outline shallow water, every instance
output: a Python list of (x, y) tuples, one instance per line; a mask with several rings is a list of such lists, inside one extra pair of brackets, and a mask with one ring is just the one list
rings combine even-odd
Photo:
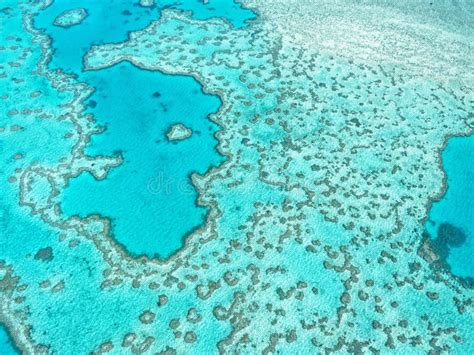
[[(150, 22), (159, 18), (162, 9), (173, 8), (192, 12), (194, 18), (203, 20), (214, 17), (220, 17), (224, 18), (237, 27), (245, 26), (248, 21), (256, 17), (252, 11), (243, 8), (233, 1), (221, 0), (212, 0), (206, 5), (201, 1), (197, 0), (189, 1), (174, 1), (170, 0), (158, 1), (156, 5), (149, 7), (139, 6), (138, 1), (126, 0), (114, 0), (105, 2), (92, 0), (57, 0), (35, 17), (35, 26), (43, 28), (53, 41), (52, 46), (55, 52), (50, 67), (55, 68), (61, 68), (67, 72), (71, 72), (81, 75), (82, 57), (92, 45), (126, 41), (129, 32), (145, 28)], [(62, 28), (53, 25), (55, 19), (59, 14), (75, 8), (83, 8), (87, 11), (88, 15), (81, 24), (68, 28)]]
[(447, 178), (447, 191), (439, 201), (433, 203), (426, 226), (428, 232), (438, 247), (445, 250), (445, 260), (454, 274), (464, 278), (474, 278), (474, 187), (474, 136), (467, 137), (455, 137), (450, 139), (442, 155), (442, 162)]
[(0, 324), (0, 354), (5, 355), (21, 354), (20, 353), (20, 352), (15, 346), (6, 329), (3, 325)]

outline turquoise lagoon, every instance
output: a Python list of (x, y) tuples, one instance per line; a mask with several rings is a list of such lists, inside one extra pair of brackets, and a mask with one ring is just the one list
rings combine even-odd
[[(194, 172), (204, 174), (210, 167), (219, 165), (224, 159), (215, 150), (218, 141), (213, 136), (218, 127), (206, 118), (208, 113), (217, 111), (220, 104), (218, 97), (203, 94), (200, 85), (191, 77), (165, 75), (161, 73), (142, 70), (127, 62), (123, 62), (110, 68), (87, 74), (88, 83), (97, 89), (88, 101), (89, 109), (106, 128), (105, 132), (93, 137), (87, 153), (92, 156), (121, 154), (124, 160), (123, 164), (111, 171), (105, 180), (96, 181), (90, 173), (82, 173), (78, 178), (70, 180), (70, 185), (65, 191), (62, 201), (63, 211), (69, 215), (78, 214), (82, 216), (97, 213), (112, 218), (114, 226), (113, 233), (116, 239), (135, 255), (144, 254), (151, 256), (156, 253), (161, 257), (168, 257), (181, 246), (183, 236), (202, 223), (206, 215), (206, 209), (195, 206), (197, 194), (190, 181), (190, 175)], [(175, 123), (182, 123), (193, 130), (193, 136), (181, 142), (169, 142), (166, 137), (167, 130)]]
[(442, 155), (442, 163), (446, 174), (447, 184), (447, 190), (441, 199), (432, 205), (426, 225), (426, 229), (433, 240), (436, 249), (453, 274), (463, 278), (470, 279), (474, 278), (474, 187), (474, 136), (467, 137), (455, 137), (450, 139)]
[[(143, 28), (159, 17), (162, 9), (172, 7), (191, 12), (197, 20), (221, 16), (237, 27), (244, 26), (248, 20), (254, 18), (254, 13), (232, 1), (216, 0), (205, 4), (199, 1), (187, 2), (159, 2), (159, 6), (144, 7), (135, 2), (127, 1), (111, 1), (106, 5), (93, 1), (56, 1), (36, 17), (35, 24), (38, 28), (44, 28), (51, 38), (54, 52), (50, 67), (74, 74), (96, 90), (87, 102), (88, 110), (105, 130), (102, 134), (93, 137), (86, 153), (90, 155), (122, 155), (124, 163), (111, 171), (105, 180), (97, 181), (88, 173), (84, 173), (71, 181), (63, 196), (62, 211), (67, 215), (81, 215), (99, 214), (112, 220), (114, 238), (132, 254), (163, 258), (168, 257), (181, 247), (185, 236), (204, 222), (208, 210), (196, 205), (197, 193), (191, 184), (190, 175), (195, 172), (203, 174), (211, 167), (219, 165), (224, 159), (216, 150), (217, 140), (213, 137), (219, 127), (208, 119), (208, 115), (217, 111), (220, 105), (220, 98), (204, 94), (199, 83), (191, 77), (166, 75), (162, 73), (143, 70), (127, 62), (99, 71), (83, 71), (83, 56), (93, 45), (127, 40), (128, 32)], [(53, 26), (54, 19), (60, 14), (75, 7), (85, 8), (88, 15), (81, 24), (68, 28)], [(193, 130), (193, 136), (185, 141), (171, 143), (167, 141), (165, 135), (170, 126), (177, 123), (182, 123)]]

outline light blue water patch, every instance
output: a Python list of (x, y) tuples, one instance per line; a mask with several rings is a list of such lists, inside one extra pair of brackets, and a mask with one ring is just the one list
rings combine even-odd
[(474, 159), (474, 136), (468, 137), (456, 137), (450, 139), (442, 156), (443, 167), (447, 175), (447, 191), (440, 201), (433, 204), (429, 214), (429, 219), (426, 224), (426, 228), (431, 237), (435, 240), (435, 245), (446, 252), (446, 261), (455, 275), (465, 278), (474, 276), (474, 220), (474, 167), (472, 163)]
[[(103, 1), (87, 0), (77, 0), (73, 1), (61, 0), (56, 0), (53, 4), (40, 13), (35, 20), (35, 26), (46, 30), (46, 32), (52, 39), (52, 46), (55, 50), (50, 67), (55, 68), (60, 68), (68, 72), (80, 74), (82, 66), (82, 58), (92, 45), (126, 41), (129, 32), (145, 28), (151, 21), (159, 19), (161, 11), (166, 8), (174, 8), (186, 11), (191, 11), (194, 17), (202, 20), (214, 17), (222, 17), (237, 27), (243, 27), (248, 20), (252, 19), (256, 16), (252, 11), (243, 8), (232, 0), (212, 0), (207, 3), (197, 0), (180, 2), (170, 0), (156, 1), (156, 5), (149, 7), (139, 6), (138, 1), (124, 0)], [(57, 16), (64, 12), (76, 8), (84, 8), (88, 14), (81, 24), (73, 27), (65, 28), (52, 25)]]
[[(217, 140), (213, 136), (219, 127), (207, 119), (208, 113), (217, 111), (220, 104), (218, 97), (204, 94), (198, 82), (191, 77), (175, 76), (140, 69), (126, 61), (104, 70), (87, 72), (87, 81), (98, 89), (88, 100), (89, 110), (107, 130), (101, 134), (94, 136), (86, 152), (90, 155), (105, 155), (122, 154), (124, 161), (122, 165), (112, 170), (104, 181), (97, 181), (87, 172), (70, 181), (70, 186), (65, 190), (62, 208), (67, 215), (77, 214), (84, 216), (95, 212), (113, 219), (115, 238), (134, 254), (158, 255), (165, 258), (181, 246), (183, 237), (193, 229), (203, 223), (207, 210), (195, 205), (197, 193), (191, 183), (190, 176), (193, 172), (204, 173), (212, 166), (218, 166), (224, 159), (216, 151)], [(184, 141), (169, 142), (165, 136), (169, 128), (175, 123), (182, 123), (193, 131), (192, 136)]]
[(0, 325), (0, 354), (5, 355), (20, 354), (20, 351), (17, 349), (9, 335), (5, 327), (1, 324)]

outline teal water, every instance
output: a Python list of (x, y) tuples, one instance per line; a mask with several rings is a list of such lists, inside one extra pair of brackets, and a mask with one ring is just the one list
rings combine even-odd
[(434, 203), (430, 211), (428, 220), (426, 224), (426, 228), (441, 255), (445, 260), (453, 274), (463, 278), (474, 278), (474, 186), (474, 136), (468, 137), (456, 137), (450, 139), (442, 155), (442, 162), (447, 178), (447, 191), (440, 201)]
[(16, 347), (13, 342), (4, 326), (0, 324), (0, 354), (5, 355), (20, 354), (20, 352)]
[[(172, 7), (191, 12), (196, 19), (222, 17), (237, 27), (244, 26), (255, 14), (232, 1), (210, 1), (207, 5), (200, 1), (182, 2), (167, 1), (148, 8), (131, 1), (111, 1), (105, 4), (87, 0), (83, 1), (56, 1), (36, 17), (34, 25), (44, 29), (51, 38), (54, 52), (50, 67), (76, 74), (78, 79), (97, 89), (88, 102), (88, 110), (106, 130), (103, 134), (94, 137), (86, 153), (90, 155), (122, 155), (124, 159), (123, 165), (113, 170), (104, 181), (96, 182), (91, 174), (85, 173), (72, 180), (64, 195), (62, 209), (65, 214), (85, 216), (92, 214), (99, 214), (112, 220), (114, 238), (133, 254), (166, 258), (179, 249), (185, 236), (204, 222), (207, 210), (196, 205), (197, 194), (191, 184), (190, 176), (194, 171), (203, 174), (211, 167), (219, 165), (223, 160), (215, 148), (217, 142), (213, 136), (219, 127), (207, 119), (208, 114), (218, 111), (220, 103), (219, 98), (203, 94), (200, 84), (190, 77), (165, 75), (161, 73), (142, 70), (128, 63), (122, 63), (112, 68), (96, 71), (84, 71), (82, 67), (83, 56), (93, 45), (127, 40), (128, 32), (143, 28), (159, 17), (162, 9)], [(69, 29), (52, 25), (57, 15), (72, 8), (85, 8), (89, 16), (80, 24)], [(186, 141), (172, 144), (166, 141), (165, 134), (169, 127), (176, 123), (183, 123), (196, 133)]]
[[(208, 113), (217, 111), (220, 104), (218, 97), (203, 94), (201, 87), (192, 77), (174, 76), (139, 69), (126, 61), (107, 69), (85, 74), (89, 83), (98, 89), (87, 102), (89, 109), (106, 129), (104, 133), (94, 136), (86, 153), (93, 156), (121, 154), (124, 160), (122, 165), (112, 170), (105, 180), (97, 181), (88, 172), (71, 181), (63, 196), (62, 209), (68, 215), (78, 215), (84, 216), (95, 213), (112, 218), (114, 225), (113, 233), (116, 239), (132, 253), (152, 256), (156, 253), (161, 257), (167, 257), (180, 247), (184, 236), (202, 223), (207, 212), (204, 208), (195, 206), (197, 194), (190, 181), (190, 176), (194, 171), (203, 174), (212, 166), (216, 166), (224, 160), (216, 151), (217, 140), (213, 136), (218, 127), (206, 118)], [(193, 130), (194, 134), (188, 139), (178, 142), (169, 142), (166, 137), (169, 127), (176, 123), (182, 123)]]

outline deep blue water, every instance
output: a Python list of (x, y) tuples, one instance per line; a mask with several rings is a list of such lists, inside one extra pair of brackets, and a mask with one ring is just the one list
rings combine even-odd
[[(91, 0), (73, 1), (57, 0), (36, 17), (34, 26), (44, 29), (51, 38), (54, 53), (50, 66), (77, 75), (78, 79), (97, 89), (88, 101), (88, 112), (93, 114), (99, 124), (106, 127), (106, 132), (94, 137), (86, 152), (91, 155), (123, 155), (124, 163), (111, 171), (105, 180), (97, 181), (87, 172), (71, 180), (63, 196), (62, 209), (66, 215), (80, 215), (99, 214), (113, 220), (113, 237), (133, 254), (166, 258), (182, 246), (183, 237), (204, 222), (207, 210), (196, 205), (197, 193), (190, 183), (190, 176), (193, 172), (204, 173), (212, 166), (218, 166), (223, 160), (216, 150), (217, 140), (213, 137), (219, 127), (206, 118), (209, 114), (217, 111), (221, 103), (217, 97), (204, 94), (199, 83), (190, 77), (166, 75), (162, 73), (142, 70), (127, 62), (100, 71), (83, 71), (82, 58), (92, 45), (126, 40), (129, 32), (144, 28), (152, 21), (158, 19), (163, 8), (171, 7), (192, 12), (192, 16), (198, 19), (223, 17), (236, 27), (244, 26), (248, 20), (254, 18), (254, 13), (229, 0), (211, 0), (207, 5), (198, 0), (185, 2), (159, 1), (159, 5), (147, 9), (130, 0), (95, 1)], [(53, 26), (54, 19), (63, 12), (75, 8), (86, 8), (88, 15), (81, 24), (66, 28)], [(194, 131), (193, 136), (185, 141), (171, 143), (166, 140), (165, 133), (174, 123), (183, 123)]]
[(460, 137), (451, 138), (442, 155), (442, 163), (447, 176), (447, 183), (448, 187), (446, 193), (441, 200), (433, 204), (429, 214), (429, 219), (426, 224), (426, 228), (445, 261), (455, 275), (465, 278), (474, 277), (474, 175), (474, 136)]

